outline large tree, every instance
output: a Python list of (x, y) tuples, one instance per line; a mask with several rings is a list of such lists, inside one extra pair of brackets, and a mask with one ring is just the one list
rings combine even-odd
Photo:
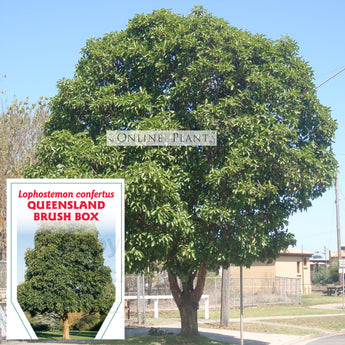
[(23, 177), (24, 166), (30, 163), (34, 162), (36, 146), (43, 134), (43, 123), (49, 118), (49, 112), (47, 106), (46, 99), (40, 98), (37, 103), (31, 104), (27, 98), (24, 102), (16, 99), (5, 109), (3, 109), (0, 115), (0, 260), (6, 260), (6, 178), (18, 178)]
[[(330, 110), (318, 103), (311, 67), (299, 56), (297, 44), (288, 37), (273, 40), (232, 27), (224, 20), (213, 16), (197, 6), (188, 16), (180, 16), (165, 10), (135, 16), (124, 31), (109, 33), (100, 38), (88, 40), (72, 79), (58, 81), (59, 92), (51, 101), (52, 116), (46, 127), (46, 136), (39, 150), (40, 162), (28, 168), (27, 177), (124, 177), (126, 181), (126, 262), (128, 271), (138, 271), (161, 264), (169, 273), (170, 286), (181, 315), (182, 334), (198, 333), (197, 311), (205, 280), (206, 270), (214, 270), (231, 263), (249, 266), (256, 260), (264, 260), (276, 257), (280, 251), (295, 241), (286, 228), (288, 217), (298, 210), (305, 209), (333, 183), (336, 163), (331, 147), (336, 126), (330, 115)], [(158, 129), (217, 130), (217, 147), (111, 147), (106, 145), (106, 130)]]
[(24, 311), (28, 311), (35, 314), (52, 313), (59, 315), (63, 324), (63, 339), (70, 339), (69, 332), (70, 322), (69, 317), (70, 313), (79, 312), (99, 312), (108, 313), (115, 300), (115, 289), (112, 281), (110, 268), (104, 265), (103, 250), (103, 245), (98, 239), (98, 230), (92, 225), (65, 223), (42, 224), (34, 235), (34, 248), (26, 250), (25, 257), (26, 269), (24, 282), (18, 286), (17, 299)]

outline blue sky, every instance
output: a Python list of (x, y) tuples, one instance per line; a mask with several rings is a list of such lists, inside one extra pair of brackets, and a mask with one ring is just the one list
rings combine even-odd
[[(80, 51), (88, 38), (101, 36), (107, 32), (125, 29), (127, 22), (137, 13), (148, 13), (155, 9), (168, 8), (176, 13), (187, 14), (194, 5), (202, 5), (213, 15), (225, 18), (230, 25), (275, 39), (288, 35), (296, 41), (300, 48), (300, 55), (313, 67), (316, 86), (321, 83), (345, 66), (345, 3), (341, 0), (330, 1), (318, 0), (287, 1), (263, 0), (192, 1), (188, 0), (160, 1), (151, 1), (71, 0), (48, 1), (36, 0), (0, 0), (0, 92), (1, 105), (6, 106), (16, 97), (23, 101), (27, 96), (33, 104), (41, 96), (53, 97), (56, 93), (56, 82), (63, 77), (71, 78), (80, 56)], [(321, 198), (315, 201), (308, 211), (291, 217), (288, 229), (296, 235), (297, 247), (307, 252), (323, 251), (324, 247), (336, 250), (335, 192), (332, 188)], [(332, 115), (338, 122), (338, 130), (334, 148), (339, 164), (339, 177), (340, 195), (341, 227), (345, 229), (345, 194), (345, 128), (344, 113), (345, 99), (344, 95), (345, 71), (319, 88), (318, 95), (322, 103), (332, 109)], [(343, 242), (345, 244), (345, 230), (341, 230)]]

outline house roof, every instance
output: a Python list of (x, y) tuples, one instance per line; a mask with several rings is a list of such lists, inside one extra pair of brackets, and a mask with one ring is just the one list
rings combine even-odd
[[(338, 258), (338, 252), (333, 250), (330, 250), (329, 253), (330, 258)], [(341, 253), (341, 258), (345, 258), (344, 246), (342, 246)]]
[(308, 257), (312, 257), (313, 254), (311, 253), (305, 252), (302, 250), (297, 249), (295, 248), (289, 247), (288, 249), (282, 252), (280, 252), (279, 256), (299, 256)]

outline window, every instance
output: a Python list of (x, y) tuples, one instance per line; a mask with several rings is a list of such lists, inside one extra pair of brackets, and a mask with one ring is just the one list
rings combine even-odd
[(304, 258), (304, 266), (307, 266), (307, 258)]
[(300, 263), (298, 260), (297, 265), (297, 272), (299, 275), (300, 271)]

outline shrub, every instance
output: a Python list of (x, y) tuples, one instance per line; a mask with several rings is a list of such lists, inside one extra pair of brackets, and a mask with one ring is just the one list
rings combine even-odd
[(333, 264), (330, 268), (320, 267), (318, 267), (316, 273), (315, 277), (312, 282), (314, 284), (320, 284), (324, 285), (334, 283), (338, 281), (339, 280), (338, 269), (338, 265)]
[(34, 315), (28, 315), (26, 312), (28, 319), (34, 330), (35, 331), (51, 331), (60, 330), (61, 328), (61, 323), (60, 318), (57, 314), (51, 313), (38, 314)]
[(105, 317), (102, 317), (99, 313), (96, 313), (92, 314), (88, 314), (84, 316), (77, 322), (72, 326), (72, 329), (82, 331), (88, 331), (92, 330), (93, 331), (97, 331), (100, 327), (103, 322)]

